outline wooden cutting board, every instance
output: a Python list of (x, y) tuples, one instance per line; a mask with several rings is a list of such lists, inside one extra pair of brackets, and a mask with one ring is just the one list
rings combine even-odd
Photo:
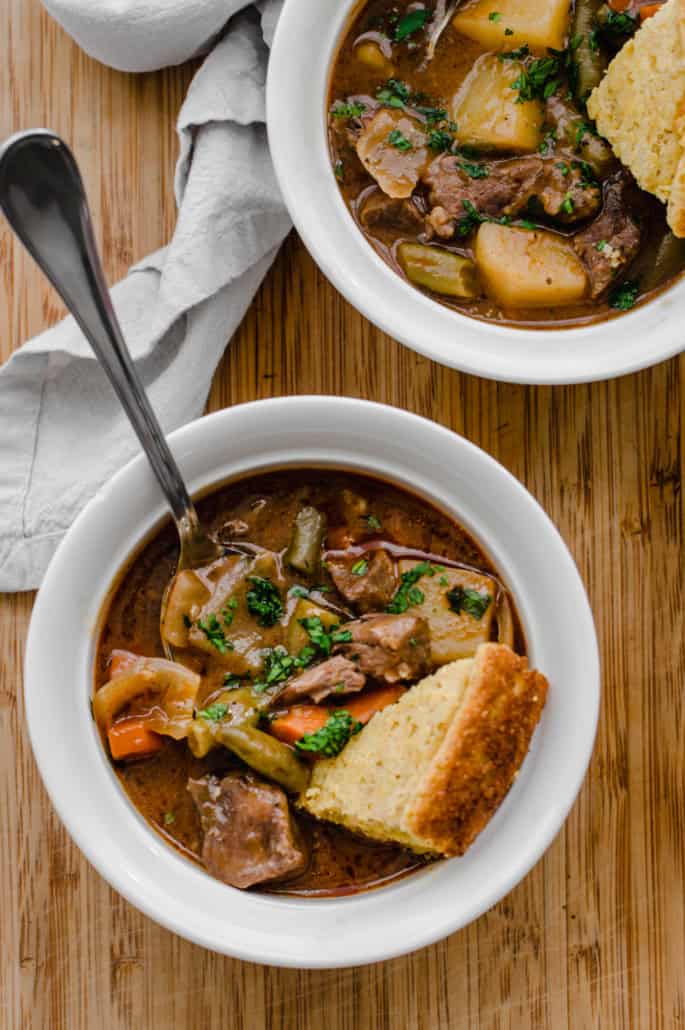
[[(217, 371), (209, 408), (281, 394), (329, 392), (372, 398), (421, 413), (465, 435), (504, 463), (537, 497), (561, 529), (586, 580), (597, 620), (604, 671), (604, 692), (598, 741), (589, 776), (563, 832), (525, 882), (476, 923), (444, 942), (403, 959), (357, 970), (306, 973), (263, 968), (213, 955), (160, 929), (111, 891), (74, 848), (47, 801), (29, 749), (23, 708), (21, 666), (32, 595), (0, 597), (0, 1026), (9, 1030), (211, 1030), (422, 1030), (674, 1028), (685, 1024), (685, 622), (683, 600), (683, 434), (685, 419), (685, 357), (635, 376), (592, 386), (535, 389), (484, 382), (448, 371), (404, 349), (372, 327), (333, 291), (293, 235), (283, 250)], [(110, 281), (122, 276), (129, 265), (167, 240), (175, 219), (172, 186), (176, 144), (172, 123), (194, 69), (189, 66), (137, 77), (110, 72), (86, 58), (44, 13), (38, 0), (5, 0), (0, 6), (0, 136), (29, 126), (49, 125), (71, 142), (83, 167)], [(0, 228), (0, 358), (61, 316), (62, 308), (3, 224)], [(549, 344), (564, 347), (562, 335)]]

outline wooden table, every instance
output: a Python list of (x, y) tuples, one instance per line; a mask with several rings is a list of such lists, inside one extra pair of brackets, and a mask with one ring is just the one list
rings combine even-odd
[[(566, 826), (538, 866), (507, 898), (470, 927), (411, 957), (354, 971), (300, 972), (258, 967), (218, 956), (185, 942), (145, 918), (109, 889), (73, 846), (47, 800), (28, 745), (21, 686), (22, 656), (33, 595), (0, 597), (0, 1026), (13, 1030), (117, 1030), (121, 1028), (269, 1030), (447, 1030), (676, 1027), (685, 1025), (685, 608), (683, 602), (683, 433), (685, 418), (685, 358), (679, 358), (636, 376), (590, 386), (536, 389), (479, 381), (433, 365), (377, 331), (336, 294), (292, 235), (218, 368), (209, 405), (212, 410), (244, 400), (285, 394), (330, 392), (381, 400), (429, 416), (484, 447), (523, 481), (555, 520), (575, 556), (591, 595), (602, 649), (604, 689), (599, 735), (590, 773)], [(176, 144), (172, 123), (194, 69), (187, 67), (136, 77), (113, 73), (87, 59), (42, 11), (38, 0), (5, 0), (0, 7), (0, 137), (19, 128), (49, 124), (74, 146), (84, 171), (110, 281), (123, 276), (129, 265), (167, 240), (175, 221), (172, 181)], [(0, 358), (62, 315), (63, 310), (4, 226), (0, 228)]]

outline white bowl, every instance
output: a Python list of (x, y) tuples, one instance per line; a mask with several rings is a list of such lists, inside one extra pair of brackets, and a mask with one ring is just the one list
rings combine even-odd
[(355, 307), (380, 328), (409, 347), (445, 365), (483, 377), (530, 384), (577, 383), (614, 377), (652, 365), (679, 352), (685, 345), (685, 278), (647, 304), (621, 317), (585, 327), (560, 330), (526, 330), (480, 322), (445, 307), (408, 284), (379, 257), (365, 239), (346, 207), (333, 174), (326, 138), (327, 95), (332, 60), (357, 0), (287, 0), (280, 16), (270, 56), (267, 84), (267, 118), (270, 147), (279, 184), (296, 229), (325, 275)]
[(496, 815), (465, 857), (436, 864), (382, 889), (347, 898), (317, 900), (242, 892), (224, 885), (173, 850), (141, 818), (122, 791), (106, 757), (90, 713), (97, 627), (112, 581), (166, 511), (154, 479), (143, 456), (131, 462), (106, 485), (79, 516), (56, 553), (36, 601), (28, 637), (25, 672), (26, 711), (34, 754), (54, 806), (78, 846), (110, 884), (143, 912), (180, 935), (214, 950), (256, 962), (302, 967), (341, 967), (386, 959), (424, 946), (464, 926), (504, 896), (533, 866), (559, 830), (578, 791), (591, 755), (599, 704), (598, 654), (592, 616), (579, 574), (559, 534), (537, 503), (509, 473), (474, 445), (435, 424), (395, 408), (335, 397), (298, 397), (245, 404), (203, 418), (171, 434), (170, 445), (193, 492), (249, 471), (291, 465), (331, 465), (366, 471), (410, 487), (452, 514), (478, 538), (514, 592), (527, 639), (531, 662), (546, 673), (551, 685), (548, 703), (518, 779)]

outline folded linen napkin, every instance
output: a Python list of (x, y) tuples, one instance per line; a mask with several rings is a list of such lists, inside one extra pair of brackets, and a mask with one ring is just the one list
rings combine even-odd
[[(176, 173), (177, 223), (170, 245), (137, 264), (113, 290), (114, 304), (130, 349), (165, 432), (201, 415), (216, 364), (290, 227), (270, 163), (265, 133), (264, 88), (266, 59), (281, 0), (270, 0), (236, 13), (246, 0), (46, 0), (46, 6), (88, 52), (115, 67), (141, 71), (186, 59), (216, 41), (193, 80), (178, 117), (180, 152)], [(0, 590), (21, 590), (37, 586), (59, 541), (79, 511), (104, 481), (139, 451), (139, 445), (103, 372), (75, 323), (69, 318), (21, 347), (0, 370)]]

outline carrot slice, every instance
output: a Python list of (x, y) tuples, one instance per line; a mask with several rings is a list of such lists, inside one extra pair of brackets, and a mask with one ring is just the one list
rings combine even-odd
[(128, 718), (111, 725), (107, 735), (112, 758), (116, 760), (139, 758), (146, 757), (158, 751), (162, 746), (163, 741), (161, 735), (147, 728), (145, 718)]
[[(270, 730), (278, 739), (293, 745), (306, 734), (314, 733), (324, 725), (335, 709), (318, 705), (295, 705), (286, 714), (274, 720), (271, 724)], [(398, 684), (393, 684), (365, 692), (347, 701), (342, 705), (354, 719), (365, 725), (375, 713), (398, 700), (405, 692), (406, 688)]]
[(110, 680), (114, 678), (130, 671), (139, 659), (139, 656), (124, 650), (116, 649), (111, 652), (109, 671)]
[(641, 7), (639, 11), (641, 22), (643, 22), (650, 17), (656, 14), (660, 10), (663, 5), (662, 3), (653, 3)]

